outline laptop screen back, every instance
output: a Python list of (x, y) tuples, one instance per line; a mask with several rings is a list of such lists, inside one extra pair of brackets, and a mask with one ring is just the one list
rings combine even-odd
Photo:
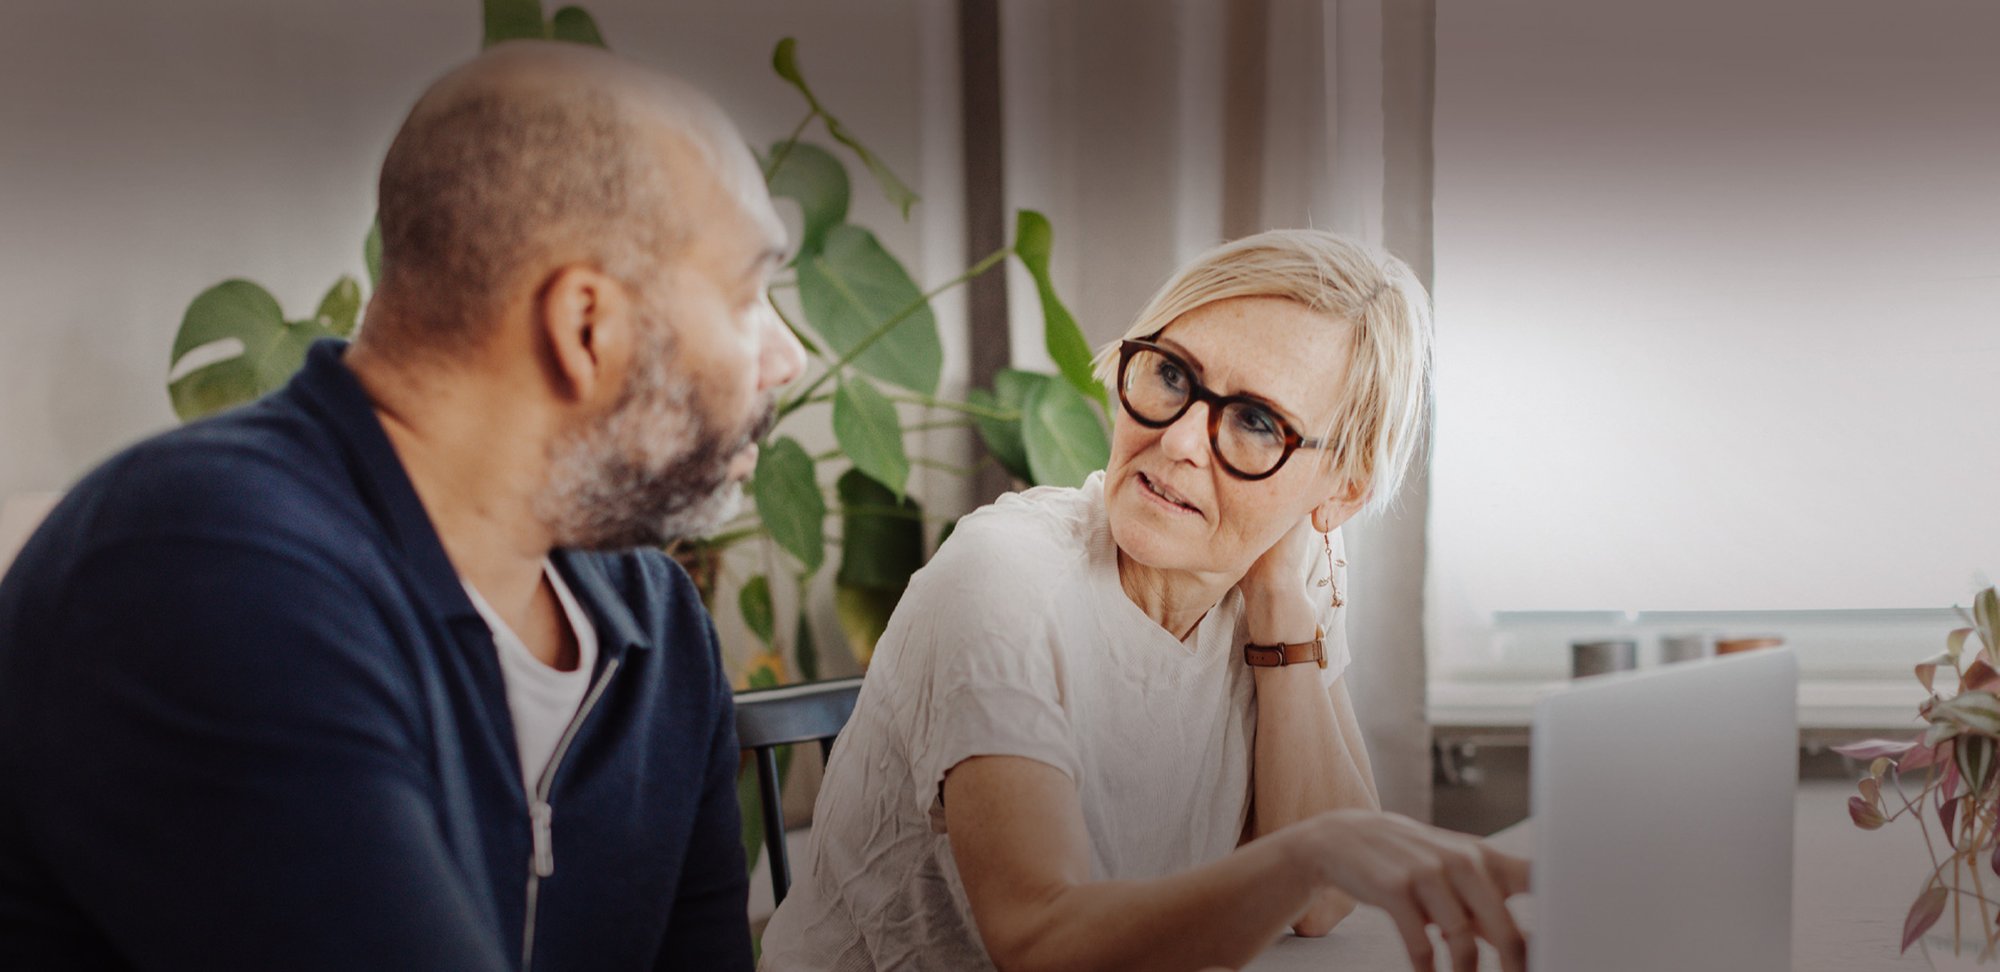
[(1781, 647), (1585, 681), (1536, 705), (1531, 761), (1535, 915), (1530, 967), (1540, 972), (1667, 972), (1790, 969), (1793, 810), (1797, 782), (1796, 657)]

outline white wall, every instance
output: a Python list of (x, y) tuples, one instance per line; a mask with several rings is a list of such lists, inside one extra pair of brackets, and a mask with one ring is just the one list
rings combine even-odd
[[(1670, 4), (1603, 4), (1580, 0), (1453, 0), (1440, 4), (1437, 39), (1436, 292), (1440, 338), (1438, 421), (1430, 524), (1429, 635), (1441, 667), (1475, 667), (1490, 659), (1495, 610), (1732, 611), (1940, 607), (1966, 596), (1972, 571), (2000, 563), (2000, 469), (1992, 396), (2000, 348), (2000, 7), (1935, 0), (1684, 0)], [(1891, 650), (1883, 663), (1900, 671), (1911, 659)]]
[[(428, 82), (479, 49), (480, 0), (359, 0), (338, 4), (219, 0), (76, 0), (11, 11), (0, 46), (0, 205), (0, 497), (62, 488), (120, 446), (175, 424), (164, 389), (168, 350), (186, 305), (201, 290), (227, 277), (244, 276), (271, 289), (290, 316), (305, 317), (340, 272), (365, 280), (359, 248), (372, 214), (375, 170), (405, 112)], [(722, 5), (597, 0), (587, 3), (614, 51), (687, 78), (720, 100), (752, 144), (762, 147), (787, 134), (804, 114), (803, 101), (768, 68), (772, 46), (783, 35), (797, 36), (804, 71), (825, 103), (926, 198), (904, 224), (851, 157), (853, 219), (871, 228), (925, 286), (964, 269), (956, 33), (952, 5), (921, 0), (747, 0)], [(962, 300), (938, 301), (947, 394), (963, 386), (966, 358)], [(963, 481), (922, 467), (912, 474), (912, 491), (938, 513), (955, 514), (966, 505)], [(968, 447), (962, 432), (924, 432), (920, 451), (961, 465)], [(795, 423), (811, 449), (830, 446), (823, 415), (807, 410)], [(718, 613), (726, 644), (746, 655), (752, 644), (732, 609)], [(841, 643), (824, 603), (816, 613), (822, 646)], [(817, 125), (807, 136), (833, 147)]]
[[(0, 46), (0, 228), (0, 495), (63, 486), (119, 445), (174, 423), (163, 388), (169, 344), (189, 299), (218, 280), (242, 275), (270, 287), (290, 315), (306, 316), (339, 272), (362, 275), (360, 244), (372, 213), (374, 172), (402, 116), (427, 82), (478, 49), (479, 0), (359, 0), (338, 4), (200, 0), (164, 4), (125, 0), (73, 0), (10, 10)], [(932, 155), (957, 152), (955, 126), (941, 143), (925, 128), (939, 69), (955, 71), (955, 60), (936, 58), (940, 6), (916, 0), (866, 0), (835, 5), (799, 0), (699, 4), (603, 0), (588, 3), (614, 50), (682, 75), (720, 98), (755, 145), (781, 138), (804, 113), (798, 96), (769, 72), (769, 52), (780, 35), (797, 35), (805, 70), (827, 103), (928, 197), (958, 211), (955, 154), (940, 168)], [(921, 278), (960, 250), (957, 226), (899, 222), (857, 167), (854, 209)], [(949, 367), (963, 373), (962, 334), (947, 326)]]

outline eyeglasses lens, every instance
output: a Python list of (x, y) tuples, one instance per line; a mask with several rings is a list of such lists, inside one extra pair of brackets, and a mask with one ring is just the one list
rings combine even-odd
[[(1127, 409), (1144, 422), (1160, 424), (1178, 419), (1192, 397), (1197, 383), (1185, 364), (1172, 357), (1146, 348), (1134, 352), (1127, 364), (1121, 396)], [(1255, 476), (1271, 471), (1284, 459), (1285, 436), (1278, 418), (1267, 409), (1244, 402), (1232, 402), (1223, 408), (1212, 445), (1225, 464), (1244, 474)]]

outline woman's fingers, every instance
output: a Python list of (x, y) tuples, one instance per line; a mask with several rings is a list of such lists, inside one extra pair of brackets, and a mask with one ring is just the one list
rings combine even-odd
[(1421, 910), (1410, 900), (1389, 900), (1380, 905), (1391, 917), (1404, 941), (1414, 972), (1435, 972), (1434, 949), (1428, 933), (1428, 922)]
[(1530, 862), (1526, 859), (1504, 853), (1482, 842), (1481, 846), (1488, 871), (1497, 877), (1506, 896), (1530, 891)]
[(1505, 880), (1493, 869), (1488, 847), (1481, 846), (1471, 855), (1460, 859), (1450, 870), (1452, 881), (1478, 929), (1478, 934), (1494, 946), (1506, 972), (1524, 972), (1526, 964), (1526, 943), (1505, 904), (1506, 891)]
[(1493, 943), (1505, 972), (1525, 972), (1527, 944), (1506, 906), (1506, 897), (1527, 890), (1529, 862), (1500, 852), (1473, 838), (1419, 824), (1406, 818), (1375, 812), (1338, 811), (1325, 818), (1331, 868), (1330, 883), (1358, 899), (1385, 909), (1395, 921), (1416, 969), (1432, 972), (1435, 951), (1425, 927), (1435, 923), (1444, 938), (1455, 970), (1476, 971), (1479, 938)]
[(1430, 920), (1439, 930), (1447, 946), (1455, 972), (1477, 972), (1478, 952), (1473, 921), (1461, 899), (1461, 891), (1447, 874), (1455, 865), (1447, 864), (1421, 872), (1415, 876), (1414, 891)]

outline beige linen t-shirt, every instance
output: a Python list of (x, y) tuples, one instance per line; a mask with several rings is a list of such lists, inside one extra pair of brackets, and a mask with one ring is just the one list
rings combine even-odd
[[(1237, 846), (1247, 818), (1256, 713), (1251, 670), (1242, 662), (1242, 596), (1233, 589), (1184, 640), (1177, 640), (1135, 606), (1120, 587), (1099, 472), (1078, 489), (1043, 487), (1008, 496), (965, 517), (931, 562), (916, 574), (880, 640), (853, 716), (836, 744), (818, 800), (811, 838), (789, 895), (764, 932), (761, 968), (767, 972), (992, 969), (974, 925), (945, 832), (940, 786), (947, 770), (975, 755), (1013, 755), (1046, 762), (1075, 781), (1090, 842), (1092, 879), (1144, 879), (1175, 873), (1222, 858)], [(1329, 663), (1322, 676), (1330, 686), (1350, 661), (1341, 611), (1321, 603)], [(1322, 545), (1310, 544), (1308, 592), (1327, 569)]]

